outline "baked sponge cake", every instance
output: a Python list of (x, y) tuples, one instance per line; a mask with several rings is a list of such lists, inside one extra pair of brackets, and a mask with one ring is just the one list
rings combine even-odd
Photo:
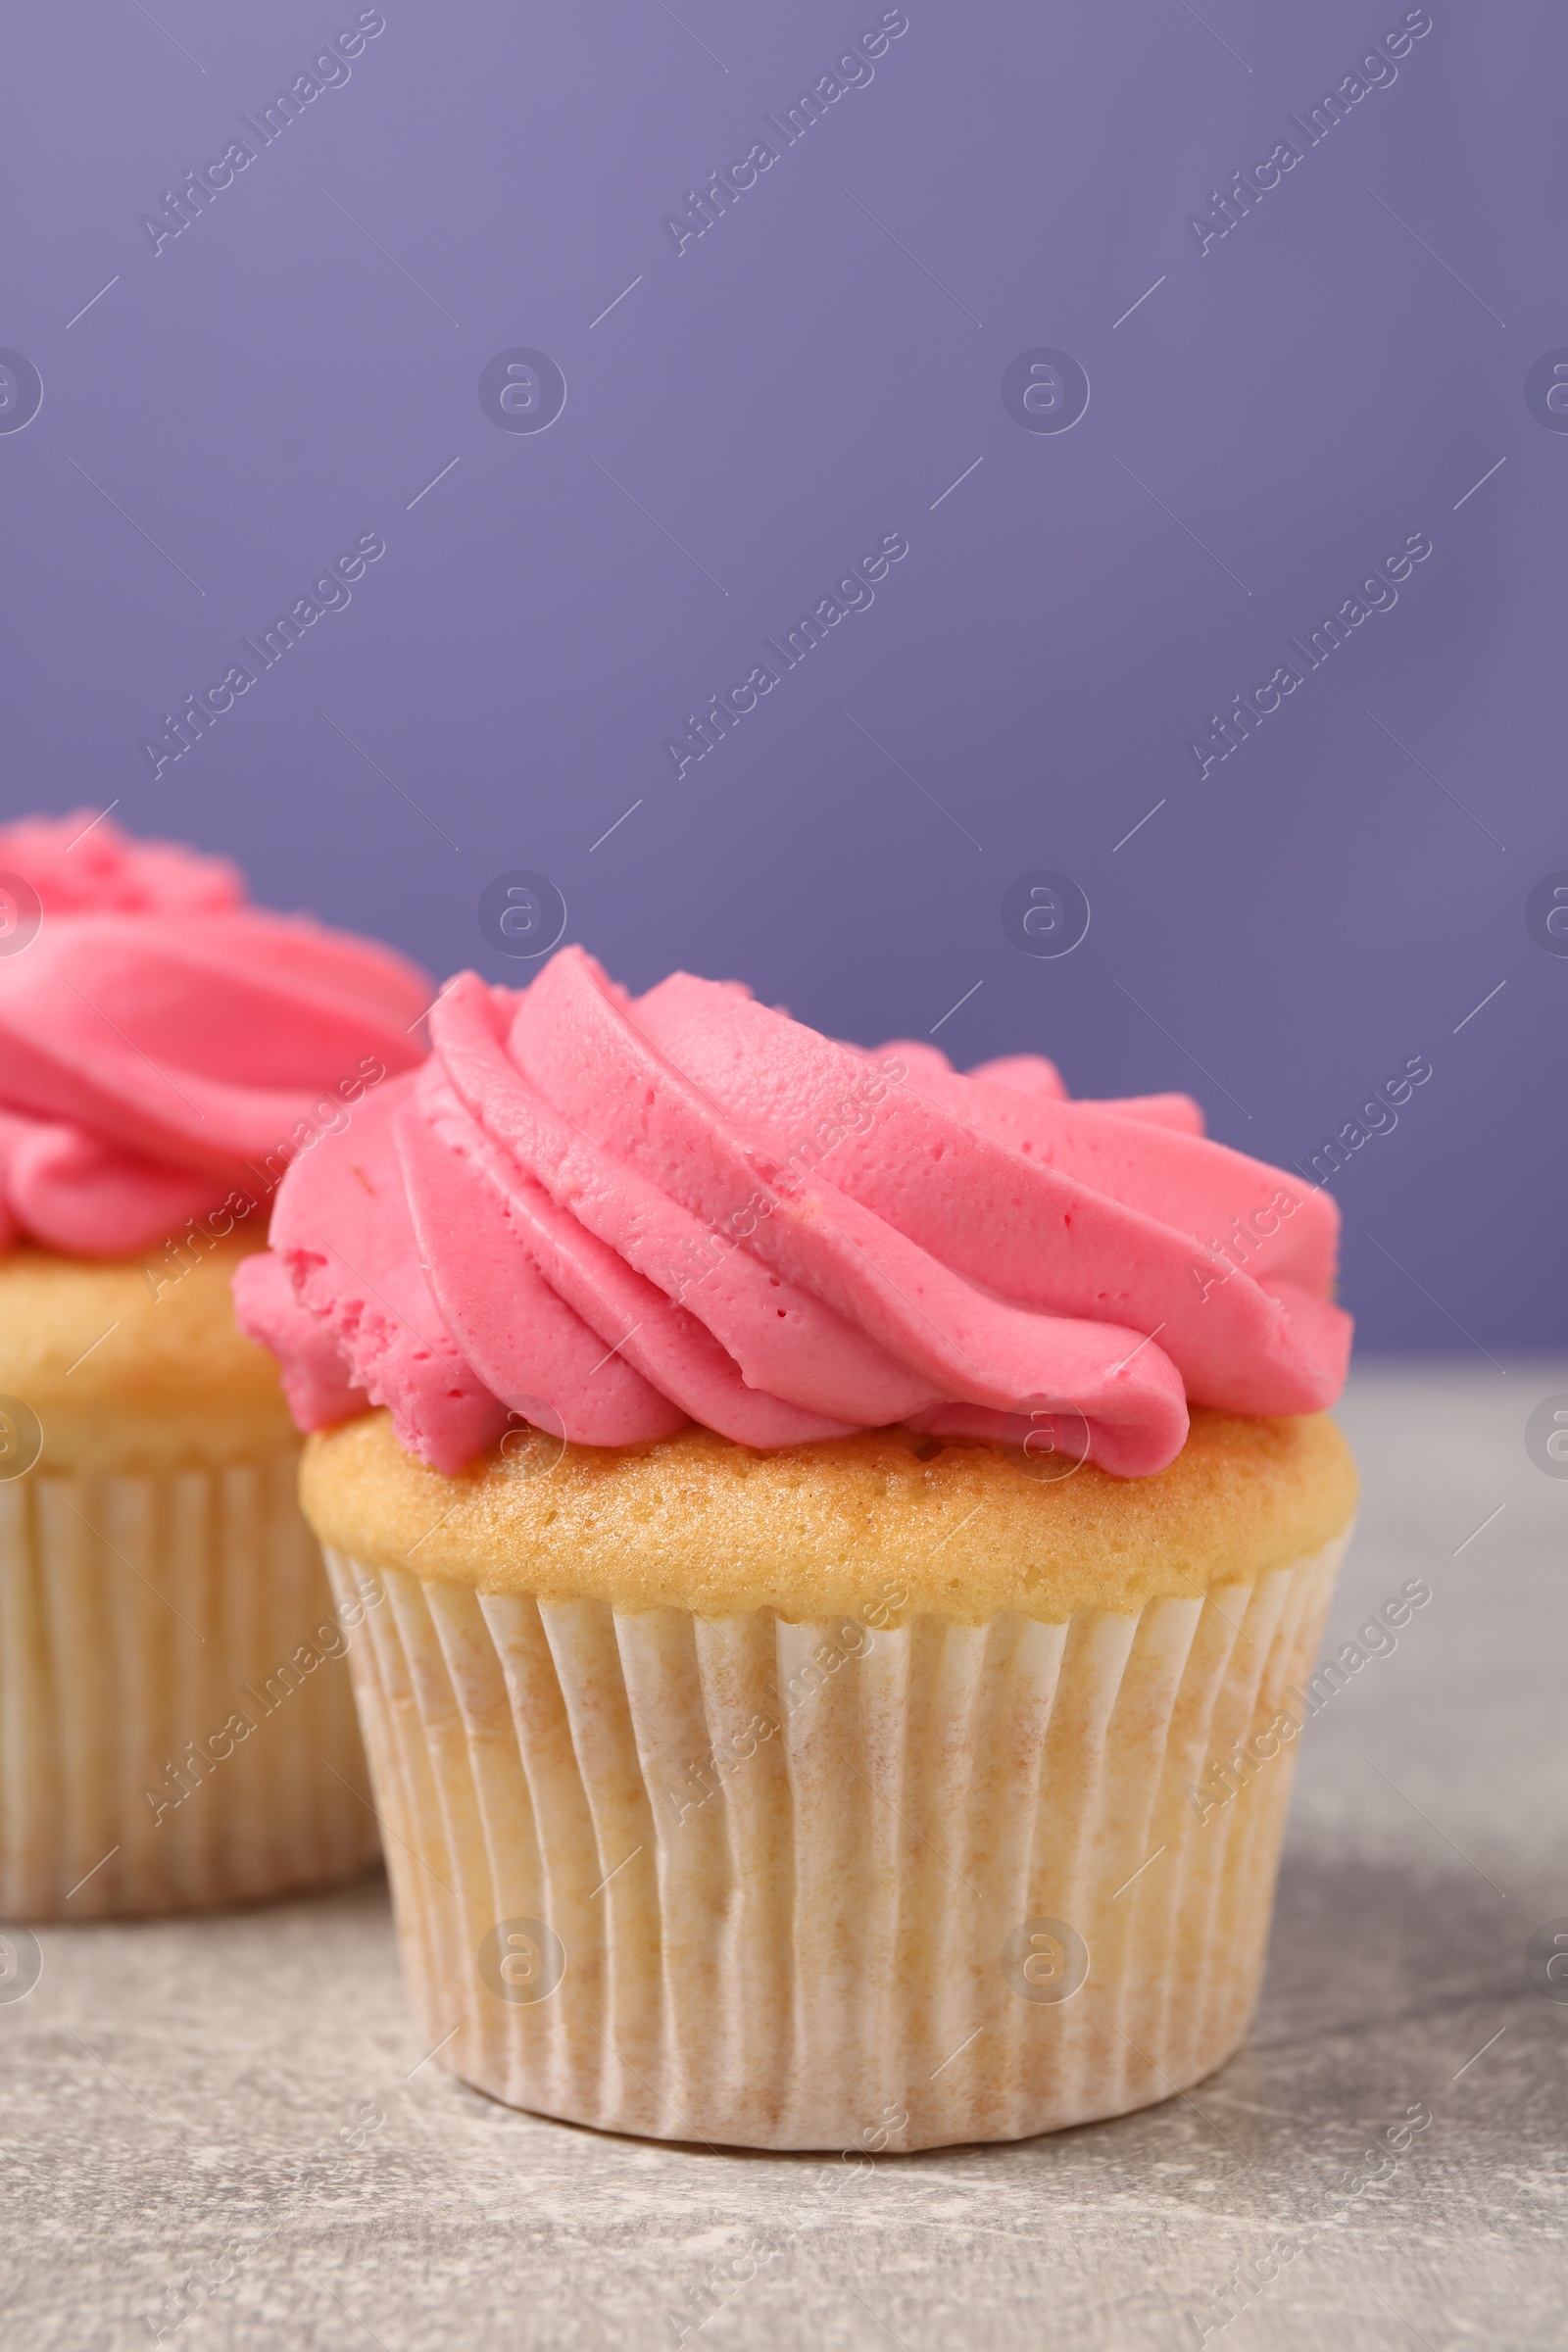
[(1018, 2136), (1131, 2109), (1196, 2082), (1237, 2047), (1257, 1994), (1304, 1682), (1354, 1508), (1355, 1473), (1326, 1407), (1342, 1381), (1349, 1327), (1332, 1300), (1333, 1206), (1300, 1183), (1207, 1142), (1186, 1099), (1070, 1104), (1052, 1066), (1028, 1056), (960, 1077), (927, 1047), (859, 1055), (718, 987), (680, 976), (633, 1002), (569, 950), (520, 995), (460, 979), (435, 1007), (431, 1061), (380, 1093), (354, 1145), (310, 1154), (284, 1180), (269, 1255), (239, 1269), (240, 1320), (276, 1348), (308, 1444), (301, 1495), (344, 1594), (373, 1580), (388, 1596), (351, 1654), (415, 2003), (444, 2065), (503, 2100), (605, 2128), (725, 2145), (879, 2150)]
[(235, 1328), (230, 1284), (241, 1258), (260, 1250), (282, 1169), (323, 1132), (345, 1132), (377, 1083), (419, 1058), (406, 1032), (423, 1006), (423, 978), (381, 948), (250, 907), (233, 868), (172, 845), (135, 842), (85, 811), (0, 828), (0, 1918), (75, 1920), (206, 1907), (332, 1881), (367, 1869), (379, 1850), (344, 1655), (369, 1601), (339, 1611), (296, 1496), (300, 1445), (272, 1358)]
[(300, 1440), (288, 1416), (271, 1359), (235, 1330), (228, 1283), (246, 1246), (224, 1238), (155, 1297), (139, 1259), (87, 1263), (22, 1247), (0, 1256), (0, 1393), (17, 1474), (0, 1485), (0, 1913), (13, 1919), (86, 1919), (206, 1907), (333, 1881), (370, 1868), (379, 1850), (344, 1658), (366, 1600), (340, 1623), (316, 1543), (297, 1506)]

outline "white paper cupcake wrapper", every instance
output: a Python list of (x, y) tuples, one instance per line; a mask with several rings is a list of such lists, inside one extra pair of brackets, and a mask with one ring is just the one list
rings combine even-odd
[[(381, 1812), (408, 1974), (425, 2040), (450, 2070), (503, 2101), (607, 2129), (716, 2144), (860, 2150), (1015, 2137), (1139, 2107), (1200, 2080), (1237, 2047), (1257, 1997), (1295, 1747), (1290, 1688), (1304, 1681), (1347, 1538), (1290, 1567), (1216, 1587), (1206, 1601), (1157, 1598), (1134, 1616), (1086, 1611), (1059, 1625), (1005, 1614), (975, 1628), (928, 1616), (887, 1633), (850, 1621), (791, 1626), (766, 1610), (723, 1620), (500, 1595), (397, 1570), (351, 1659)], [(368, 1572), (328, 1551), (340, 1595)], [(1255, 1742), (1224, 1778), (1219, 1768), (1244, 1740)]]
[(354, 1876), (374, 1862), (379, 1843), (343, 1649), (352, 1637), (339, 1626), (318, 1545), (297, 1508), (297, 1448), (243, 1463), (144, 1475), (28, 1475), (0, 1485), (0, 1919), (76, 1919), (206, 1907)]

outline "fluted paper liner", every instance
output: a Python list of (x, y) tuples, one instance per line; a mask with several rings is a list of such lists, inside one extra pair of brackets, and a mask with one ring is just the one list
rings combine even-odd
[(30, 1475), (0, 1485), (0, 1918), (70, 1920), (197, 1908), (265, 1896), (356, 1875), (374, 1862), (379, 1845), (344, 1653), (382, 1587), (348, 1589), (353, 1605), (336, 1616), (318, 1546), (297, 1508), (298, 1447), (251, 1461), (140, 1474)]
[[(777, 2148), (878, 2149), (1011, 2138), (1135, 2109), (1198, 2082), (1236, 2049), (1259, 1987), (1299, 1714), (1286, 1694), (1305, 1678), (1347, 1538), (1290, 1566), (1216, 1586), (1205, 1599), (1156, 1598), (1130, 1616), (1089, 1609), (1055, 1625), (1009, 1613), (973, 1627), (929, 1614), (883, 1633), (852, 1620), (791, 1625), (765, 1610), (714, 1621), (672, 1609), (624, 1614), (594, 1600), (539, 1600), (394, 1571), (350, 1658), (382, 1816), (407, 1972), (424, 2038), (452, 2072), (503, 2101), (601, 2128), (669, 2138)], [(328, 1568), (343, 1598), (370, 1572), (328, 1549)]]

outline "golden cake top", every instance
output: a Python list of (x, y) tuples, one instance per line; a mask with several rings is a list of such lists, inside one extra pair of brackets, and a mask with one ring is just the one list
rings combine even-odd
[(26, 1247), (0, 1254), (0, 1396), (20, 1400), (41, 1426), (43, 1471), (165, 1469), (185, 1461), (212, 1464), (297, 1445), (273, 1359), (235, 1327), (229, 1288), (233, 1268), (256, 1243), (228, 1240), (150, 1252), (142, 1259), (83, 1260)]
[(1246, 1420), (1198, 1411), (1182, 1453), (1157, 1475), (1121, 1481), (1089, 1465), (1053, 1480), (1013, 1448), (889, 1428), (765, 1453), (748, 1449), (695, 1425), (663, 1443), (598, 1449), (514, 1433), (511, 1459), (493, 1452), (452, 1477), (430, 1469), (401, 1449), (387, 1412), (371, 1412), (308, 1441), (301, 1488), (306, 1512), (323, 1543), (364, 1562), (497, 1592), (601, 1599), (626, 1611), (670, 1606), (716, 1618), (767, 1606), (793, 1622), (847, 1614), (887, 1625), (923, 1611), (976, 1623), (1005, 1609), (1055, 1622), (1086, 1606), (1134, 1611), (1155, 1594), (1198, 1596), (1233, 1578), (1245, 1580), (1316, 1551), (1349, 1525), (1358, 1487), (1348, 1444), (1328, 1416)]

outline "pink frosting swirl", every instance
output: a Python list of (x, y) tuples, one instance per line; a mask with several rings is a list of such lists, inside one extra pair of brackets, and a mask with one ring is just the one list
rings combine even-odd
[(365, 940), (247, 906), (243, 878), (230, 863), (167, 843), (135, 841), (84, 810), (65, 820), (34, 818), (0, 829), (0, 888), (5, 894), (12, 953), (0, 953), (0, 1248), (24, 1238), (72, 1255), (110, 1256), (140, 1250), (237, 1193), (228, 1223), (262, 1205), (292, 1156), (336, 1125), (390, 1072), (409, 1071), (421, 1055), (412, 1034), (431, 994), (423, 974), (390, 951)]
[(19, 876), (38, 895), (46, 913), (125, 911), (169, 913), (206, 911), (244, 905), (247, 895), (244, 877), (229, 860), (194, 851), (183, 845), (126, 836), (109, 817), (82, 808), (61, 819), (33, 815), (0, 827), (0, 870)]
[(1091, 1459), (1123, 1476), (1156, 1472), (1181, 1448), (1191, 1400), (1251, 1415), (1318, 1410), (1338, 1395), (1348, 1354), (1349, 1319), (1330, 1301), (1339, 1217), (1326, 1194), (1203, 1138), (1199, 1107), (1183, 1096), (1073, 1103), (1050, 1062), (1019, 1055), (959, 1076), (930, 1045), (860, 1054), (753, 1002), (746, 989), (677, 974), (634, 1001), (576, 948), (561, 951), (522, 993), (459, 976), (431, 1010), (432, 1056), (422, 1069), (380, 1090), (353, 1132), (296, 1163), (279, 1192), (270, 1258), (249, 1260), (236, 1284), (242, 1324), (280, 1354), (297, 1419), (320, 1427), (367, 1400), (389, 1405), (403, 1445), (440, 1469), (456, 1470), (517, 1414), (581, 1444), (612, 1446), (662, 1438), (693, 1419), (747, 1446), (770, 1448), (893, 1423), (1022, 1444), (1045, 1416), (1080, 1415)]

